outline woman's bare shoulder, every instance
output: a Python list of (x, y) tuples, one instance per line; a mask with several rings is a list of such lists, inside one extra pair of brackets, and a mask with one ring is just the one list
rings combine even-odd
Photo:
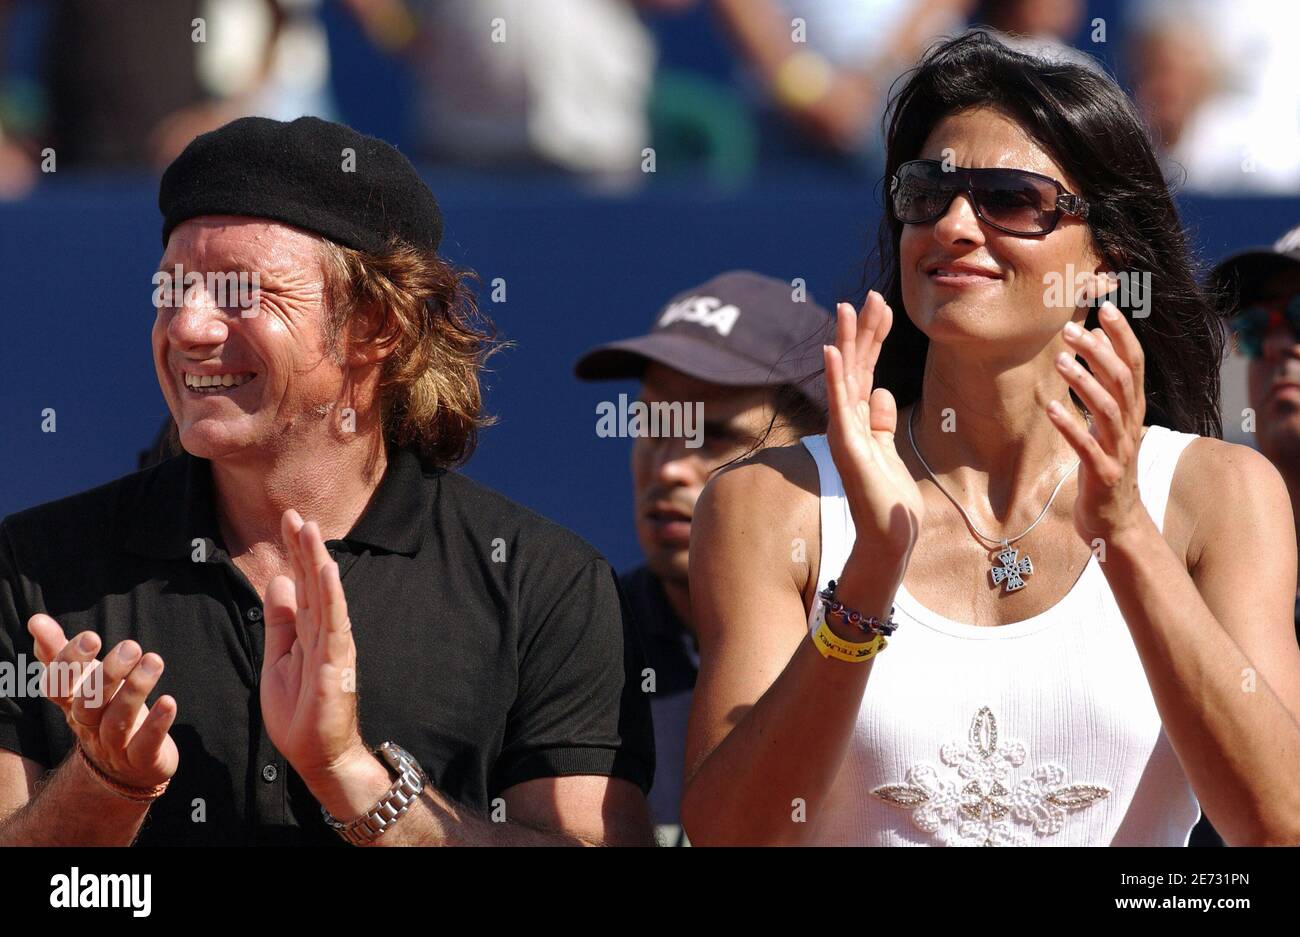
[(754, 595), (790, 586), (806, 607), (815, 591), (820, 552), (820, 495), (818, 467), (810, 452), (800, 444), (764, 449), (713, 474), (697, 504), (691, 542), (691, 581), (723, 579), (733, 584), (747, 582), (744, 588)]
[(764, 449), (715, 473), (706, 486), (695, 515), (704, 520), (709, 540), (716, 543), (737, 544), (742, 541), (753, 547), (772, 548), (793, 538), (802, 538), (810, 545), (814, 544), (820, 530), (819, 470), (810, 452), (800, 444)]
[(1280, 472), (1264, 455), (1251, 447), (1214, 438), (1199, 436), (1188, 444), (1180, 458), (1171, 484), (1166, 528), (1178, 523), (1186, 532), (1188, 565), (1193, 567), (1206, 543), (1227, 527), (1236, 524), (1251, 528), (1263, 524), (1290, 523), (1291, 514), (1289, 494)]
[(717, 489), (717, 497), (725, 498), (729, 502), (774, 503), (784, 507), (815, 506), (819, 497), (820, 483), (817, 465), (811, 454), (804, 445), (797, 443), (792, 445), (765, 448), (742, 460), (731, 464), (717, 472), (709, 481), (709, 487)]

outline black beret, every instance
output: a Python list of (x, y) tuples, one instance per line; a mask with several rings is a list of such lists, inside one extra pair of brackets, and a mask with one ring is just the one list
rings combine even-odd
[(246, 116), (195, 138), (166, 169), (159, 189), (159, 206), (164, 218), (162, 237), (164, 248), (172, 230), (184, 220), (205, 215), (238, 215), (264, 218), (291, 224), (316, 233), (342, 245), (367, 252), (379, 252), (393, 234), (419, 248), (436, 249), (442, 237), (442, 217), (437, 202), (410, 162), (394, 146), (341, 124), (307, 116), (288, 122)]

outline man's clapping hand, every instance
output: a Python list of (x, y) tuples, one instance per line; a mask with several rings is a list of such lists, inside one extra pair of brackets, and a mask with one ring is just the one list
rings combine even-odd
[(266, 635), (261, 687), (262, 712), (270, 739), (323, 803), (350, 785), (354, 776), (377, 778), (380, 792), (386, 785), (386, 772), (364, 744), (359, 731), (355, 684), (356, 652), (338, 567), (326, 549), (318, 524), (304, 521), (296, 511), (288, 510), (282, 518), (282, 538), (292, 566), (293, 578), (278, 575), (268, 586), (265, 599)]
[(164, 661), (156, 653), (143, 653), (139, 644), (130, 640), (122, 641), (101, 661), (95, 659), (102, 642), (97, 634), (86, 630), (69, 642), (57, 621), (48, 615), (36, 614), (27, 622), (38, 659), (45, 665), (41, 690), (50, 701), (60, 707), (88, 760), (109, 778), (126, 787), (149, 790), (168, 781), (177, 770), (180, 755), (169, 732), (178, 711), (175, 698), (164, 694), (149, 708), (145, 702), (163, 673)]

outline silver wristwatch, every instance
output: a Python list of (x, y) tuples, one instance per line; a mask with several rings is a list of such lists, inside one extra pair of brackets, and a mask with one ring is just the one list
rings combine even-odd
[(412, 756), (393, 742), (384, 742), (375, 751), (398, 776), (386, 793), (371, 809), (355, 820), (345, 823), (332, 816), (322, 804), (321, 810), (325, 822), (350, 844), (360, 846), (372, 843), (400, 819), (418, 797), (428, 782), (427, 776)]

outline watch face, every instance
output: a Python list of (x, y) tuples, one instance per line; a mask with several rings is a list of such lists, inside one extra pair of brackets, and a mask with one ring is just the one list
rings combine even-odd
[(384, 742), (379, 749), (379, 753), (389, 765), (399, 776), (408, 771), (413, 771), (420, 779), (422, 784), (427, 784), (427, 776), (418, 763), (409, 753), (393, 742)]
[(428, 783), (428, 778), (415, 760), (402, 747), (386, 741), (374, 750), (396, 774), (396, 778), (387, 795), (358, 819), (346, 824), (331, 816), (322, 804), (321, 810), (326, 823), (353, 845), (363, 845), (375, 840), (400, 817)]
[(407, 752), (399, 746), (391, 742), (383, 742), (377, 752), (386, 762), (400, 772), (402, 769), (402, 762), (408, 762), (412, 760)]

